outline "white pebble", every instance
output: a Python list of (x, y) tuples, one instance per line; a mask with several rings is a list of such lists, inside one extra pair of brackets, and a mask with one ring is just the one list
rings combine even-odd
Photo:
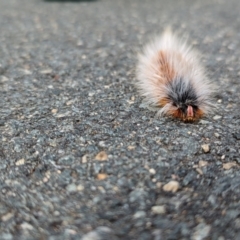
[(166, 184), (163, 186), (163, 190), (167, 192), (171, 192), (175, 193), (179, 188), (180, 184), (179, 186), (179, 182), (175, 181), (170, 181), (170, 182)]
[(204, 152), (207, 153), (210, 151), (210, 147), (209, 144), (204, 144), (201, 146)]
[(160, 206), (153, 206), (151, 209), (152, 213), (157, 214), (165, 214), (166, 213), (166, 209), (164, 205)]
[(25, 163), (25, 159), (21, 159), (19, 160), (14, 164), (17, 166), (24, 165)]
[(150, 174), (155, 175), (156, 174), (156, 170), (152, 168), (150, 169), (149, 170)]
[(192, 237), (192, 240), (204, 240), (207, 236), (208, 238), (211, 228), (211, 226), (209, 225), (204, 224), (206, 223), (200, 223), (200, 225), (199, 223), (195, 229), (194, 233)]
[(134, 219), (142, 218), (146, 217), (146, 213), (143, 211), (137, 211), (133, 216)]
[(215, 137), (219, 138), (220, 136), (220, 134), (216, 133), (214, 133)]
[(218, 120), (222, 118), (222, 116), (216, 115), (212, 118), (215, 120)]

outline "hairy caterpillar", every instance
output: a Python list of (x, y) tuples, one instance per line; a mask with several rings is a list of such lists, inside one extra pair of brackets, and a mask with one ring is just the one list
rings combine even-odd
[(136, 71), (136, 84), (140, 94), (144, 97), (147, 104), (159, 107), (158, 114), (172, 116), (186, 122), (192, 122), (197, 120), (210, 112), (213, 106), (212, 98), (215, 90), (215, 87), (206, 75), (205, 71), (201, 64), (199, 55), (187, 44), (187, 42), (180, 39), (168, 29), (163, 34), (163, 35), (146, 45), (143, 51), (138, 57), (138, 61)]

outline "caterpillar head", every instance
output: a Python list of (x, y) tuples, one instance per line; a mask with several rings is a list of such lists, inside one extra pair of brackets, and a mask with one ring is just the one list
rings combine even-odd
[(178, 118), (185, 122), (193, 122), (197, 120), (203, 116), (204, 115), (204, 111), (200, 108), (200, 102), (195, 90), (191, 83), (182, 78), (177, 78), (168, 83), (166, 88), (167, 96), (160, 101), (160, 105), (164, 107), (165, 106), (164, 112), (168, 115), (170, 115), (176, 118)]
[[(179, 104), (171, 113), (172, 116), (180, 119), (185, 122), (193, 122), (197, 120), (203, 116), (204, 115), (202, 110), (196, 105), (186, 104)], [(175, 105), (174, 102), (173, 104)]]

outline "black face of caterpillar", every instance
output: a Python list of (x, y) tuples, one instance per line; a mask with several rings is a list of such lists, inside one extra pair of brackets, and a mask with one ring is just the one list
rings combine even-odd
[(197, 97), (196, 93), (193, 87), (188, 81), (184, 81), (184, 79), (182, 78), (177, 78), (172, 81), (168, 83), (168, 88), (167, 86), (168, 92), (168, 97), (171, 101), (173, 105), (174, 106), (178, 109), (176, 113), (173, 115), (180, 118), (184, 121), (194, 121), (197, 116), (195, 115), (199, 115), (198, 110), (199, 112)]

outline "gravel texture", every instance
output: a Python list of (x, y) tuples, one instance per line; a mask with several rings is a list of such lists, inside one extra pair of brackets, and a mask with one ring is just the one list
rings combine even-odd
[[(21, 239), (44, 239), (55, 240), (68, 239), (101, 240), (129, 239), (178, 240), (236, 240), (240, 239), (240, 115), (239, 111), (240, 97), (240, 33), (239, 0), (178, 0), (118, 0), (81, 1), (77, 2), (29, 0), (0, 0), (0, 139), (0, 240)], [(141, 107), (142, 101), (133, 85), (136, 53), (151, 36), (162, 31), (169, 24), (174, 29), (188, 34), (190, 40), (203, 54), (203, 61), (209, 72), (209, 76), (219, 85), (220, 89), (216, 100), (216, 112), (197, 123), (187, 124), (167, 118), (156, 119), (155, 112)]]

